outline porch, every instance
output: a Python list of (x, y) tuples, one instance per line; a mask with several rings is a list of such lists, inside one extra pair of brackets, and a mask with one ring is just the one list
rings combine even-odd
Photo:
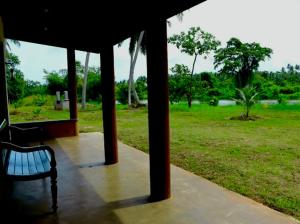
[(150, 190), (149, 175), (149, 158), (147, 154), (119, 142), (118, 141), (120, 162), (110, 166), (103, 165), (105, 161), (103, 135), (99, 133), (88, 133), (73, 137), (57, 138), (46, 143), (55, 148), (58, 167), (58, 214), (48, 214), (51, 210), (51, 195), (48, 181), (40, 180), (29, 182), (16, 183), (12, 195), (13, 200), (1, 210), (9, 219), (11, 223), (16, 219), (20, 220), (24, 223), (157, 223), (250, 223), (294, 224), (298, 222), (292, 218), (235, 193), (225, 189), (200, 177), (175, 166), (171, 165), (171, 173), (172, 197), (167, 200), (152, 203), (148, 202), (148, 198)]

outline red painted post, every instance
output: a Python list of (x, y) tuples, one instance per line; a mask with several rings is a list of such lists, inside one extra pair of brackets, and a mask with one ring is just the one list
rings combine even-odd
[[(4, 37), (3, 24), (1, 16), (0, 17), (0, 124), (5, 118), (9, 124), (9, 119), (8, 102), (7, 83), (6, 79), (5, 58), (5, 41)], [(7, 135), (6, 137), (3, 138), (7, 138)]]
[(114, 68), (114, 58), (113, 45), (109, 44), (101, 50), (101, 71), (102, 93), (102, 99), (103, 121), (104, 140), (105, 158), (105, 164), (109, 165), (114, 164), (118, 162), (118, 156), (117, 135), (116, 122), (115, 99), (115, 91)]
[(170, 157), (169, 134), (169, 108), (168, 85), (168, 67), (167, 44), (167, 34), (166, 21), (156, 21), (146, 29), (147, 37), (147, 69), (148, 91), (148, 111), (149, 133), (149, 145), (150, 167), (150, 186), (151, 192), (150, 201), (157, 201), (169, 198), (171, 193), (170, 186)]
[[(73, 49), (69, 49), (68, 47), (67, 52), (68, 74), (68, 87), (69, 103), (70, 119), (72, 120), (76, 120), (78, 119), (77, 102), (77, 88), (76, 71), (75, 52), (75, 50)], [(76, 135), (78, 134), (78, 130), (77, 123), (76, 121), (75, 131), (74, 129), (74, 135)]]

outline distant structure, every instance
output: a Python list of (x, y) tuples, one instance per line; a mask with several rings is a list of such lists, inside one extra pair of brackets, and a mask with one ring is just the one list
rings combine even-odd
[(64, 98), (65, 99), (61, 100), (60, 91), (57, 91), (56, 94), (55, 109), (56, 110), (69, 110), (69, 104), (68, 91), (64, 91)]

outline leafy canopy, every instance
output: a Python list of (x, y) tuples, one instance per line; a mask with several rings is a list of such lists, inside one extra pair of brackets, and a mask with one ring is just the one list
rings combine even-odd
[(253, 76), (253, 71), (257, 70), (260, 62), (266, 60), (264, 59), (269, 58), (272, 53), (272, 49), (264, 47), (261, 47), (259, 43), (243, 43), (237, 38), (231, 38), (227, 43), (227, 47), (216, 50), (215, 59), (215, 63), (214, 61), (215, 68), (221, 67), (220, 72), (227, 74), (235, 75), (236, 77), (237, 87), (242, 88), (251, 83)]
[(205, 54), (206, 55), (210, 53), (210, 51), (215, 50), (220, 45), (220, 41), (216, 40), (215, 36), (209, 33), (204, 31), (199, 27), (191, 27), (186, 34), (184, 31), (177, 35), (173, 35), (173, 36), (169, 38), (168, 42), (175, 45), (177, 48), (181, 50), (181, 52), (186, 53), (191, 56), (197, 55), (201, 55)]

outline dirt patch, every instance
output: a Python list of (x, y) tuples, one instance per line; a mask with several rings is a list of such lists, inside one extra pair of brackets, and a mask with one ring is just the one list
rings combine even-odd
[(255, 115), (249, 116), (248, 117), (245, 115), (241, 115), (239, 116), (235, 116), (230, 118), (230, 120), (234, 120), (249, 121), (254, 121), (256, 120), (261, 119), (263, 118)]

